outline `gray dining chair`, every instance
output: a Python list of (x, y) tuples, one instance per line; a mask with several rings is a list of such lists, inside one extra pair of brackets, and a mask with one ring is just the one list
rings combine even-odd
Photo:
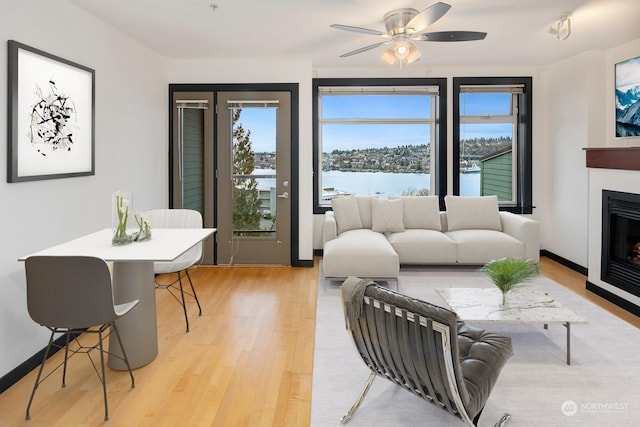
[[(203, 253), (202, 246), (201, 242), (174, 260), (169, 262), (154, 262), (154, 273), (157, 274), (177, 273), (177, 278), (168, 284), (162, 284), (156, 281), (156, 288), (168, 290), (172, 297), (182, 305), (186, 324), (186, 332), (189, 332), (189, 322), (185, 298), (185, 294), (193, 298), (198, 306), (199, 317), (202, 315), (202, 309), (189, 272), (189, 268), (201, 262)], [(187, 209), (155, 209), (144, 212), (144, 214), (152, 229), (157, 228), (203, 228), (202, 216), (198, 211)], [(192, 292), (185, 291), (182, 281), (184, 276), (187, 278)]]
[[(38, 386), (56, 370), (63, 365), (62, 388), (66, 387), (67, 360), (76, 353), (86, 353), (102, 383), (104, 402), (104, 420), (108, 421), (108, 407), (104, 355), (107, 351), (103, 347), (103, 340), (113, 332), (120, 345), (122, 355), (109, 353), (110, 356), (124, 360), (131, 379), (131, 388), (135, 387), (134, 377), (122, 342), (115, 321), (126, 314), (138, 304), (138, 300), (115, 304), (111, 276), (107, 263), (100, 258), (84, 256), (31, 256), (25, 260), (27, 300), (27, 306), (30, 317), (37, 323), (49, 329), (51, 333), (35, 382), (26, 411), (25, 419), (30, 420), (30, 409)], [(60, 349), (64, 347), (54, 342), (54, 335), (62, 333), (65, 337), (65, 350), (64, 361), (57, 366), (41, 380), (44, 367), (53, 347)], [(89, 346), (82, 345), (78, 336), (89, 333), (97, 334), (98, 342)], [(100, 374), (89, 352), (98, 349), (100, 356)], [(71, 348), (69, 344), (75, 341), (78, 345)]]

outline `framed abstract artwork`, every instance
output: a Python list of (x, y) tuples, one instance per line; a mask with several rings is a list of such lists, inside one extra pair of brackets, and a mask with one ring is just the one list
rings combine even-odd
[(95, 117), (95, 71), (89, 68), (14, 41), (8, 40), (8, 131), (7, 182), (17, 182), (94, 175), (95, 171), (94, 135)]
[(615, 67), (615, 127), (616, 131), (615, 136), (619, 138), (636, 137), (640, 137), (640, 56), (617, 63)]

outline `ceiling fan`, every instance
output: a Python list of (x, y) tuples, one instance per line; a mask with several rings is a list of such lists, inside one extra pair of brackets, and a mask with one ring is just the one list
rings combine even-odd
[(422, 54), (410, 41), (451, 42), (481, 40), (485, 38), (487, 33), (471, 31), (454, 31), (424, 32), (428, 26), (436, 22), (449, 11), (451, 5), (442, 2), (438, 2), (421, 11), (411, 8), (403, 8), (390, 11), (384, 15), (384, 20), (386, 32), (359, 27), (337, 24), (331, 24), (332, 28), (383, 37), (387, 40), (363, 47), (340, 55), (340, 57), (347, 57), (371, 50), (380, 46), (394, 44), (391, 48), (386, 49), (381, 58), (387, 63), (392, 64), (397, 60), (409, 64), (419, 59)]

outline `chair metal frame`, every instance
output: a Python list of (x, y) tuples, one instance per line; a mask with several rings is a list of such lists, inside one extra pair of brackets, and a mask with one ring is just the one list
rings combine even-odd
[[(413, 312), (405, 308), (399, 308), (387, 302), (365, 295), (362, 313), (354, 325), (349, 325), (353, 342), (363, 360), (371, 371), (368, 379), (362, 391), (350, 409), (340, 420), (342, 424), (348, 423), (366, 396), (375, 378), (381, 376), (458, 417), (469, 426), (476, 427), (482, 410), (472, 419), (465, 409), (456, 378), (451, 340), (452, 334), (449, 325)], [(416, 353), (417, 363), (404, 359), (401, 354), (394, 354), (394, 350), (384, 347), (392, 340), (399, 342), (405, 347), (398, 350), (405, 354)], [(388, 337), (383, 333), (378, 334), (375, 327), (368, 322), (395, 326), (387, 329), (393, 331), (397, 327), (403, 337), (394, 336)], [(494, 426), (501, 427), (507, 424), (511, 416), (506, 412)], [(424, 352), (423, 336), (427, 339), (426, 348), (442, 351), (441, 355), (436, 351)], [(409, 333), (416, 341), (416, 345), (409, 349)], [(394, 361), (403, 367), (394, 366)], [(427, 330), (423, 335), (421, 328)]]
[[(109, 417), (104, 354), (125, 361), (131, 381), (131, 388), (135, 388), (135, 381), (131, 367), (115, 321), (126, 314), (138, 304), (138, 300), (118, 304), (114, 303), (113, 285), (108, 266), (104, 260), (95, 257), (83, 256), (31, 256), (25, 262), (27, 285), (27, 303), (29, 314), (35, 322), (47, 328), (51, 333), (34, 384), (25, 413), (25, 421), (30, 419), (30, 410), (37, 390), (41, 383), (62, 366), (62, 388), (66, 387), (67, 364), (69, 359), (76, 354), (86, 354), (102, 384), (104, 407), (104, 420), (108, 421)], [(60, 349), (64, 347), (64, 360), (42, 378), (45, 365), (54, 347)], [(122, 355), (112, 353), (104, 348), (103, 341), (113, 332), (118, 341)], [(88, 346), (81, 343), (79, 338), (86, 334), (97, 334), (98, 342)], [(100, 357), (100, 373), (90, 353), (98, 349)], [(56, 334), (65, 334), (65, 346), (56, 343), (54, 339)], [(72, 342), (78, 346), (71, 348)], [(90, 285), (95, 281), (95, 286)]]
[[(189, 272), (189, 268), (175, 272), (179, 278), (168, 284), (162, 284), (155, 280), (156, 289), (166, 289), (172, 297), (179, 303), (182, 305), (186, 324), (186, 332), (190, 331), (186, 302), (185, 298), (185, 294), (194, 298), (198, 307), (198, 315), (201, 316), (202, 312), (201, 306), (191, 278)], [(187, 279), (191, 288), (191, 293), (184, 290), (182, 281), (183, 277), (181, 274), (184, 270)], [(176, 294), (175, 292), (180, 292), (180, 299)], [(163, 273), (167, 275), (172, 273)]]
[[(188, 269), (194, 266), (202, 263), (204, 252), (202, 248), (202, 243), (199, 243), (200, 247), (199, 259), (198, 259), (185, 268), (179, 270), (163, 271), (155, 274), (170, 274), (177, 273), (177, 278), (168, 284), (163, 284), (155, 280), (156, 289), (166, 289), (170, 294), (178, 303), (182, 305), (186, 326), (186, 332), (190, 332), (190, 326), (188, 316), (185, 294), (195, 299), (198, 309), (198, 315), (202, 316), (202, 309)], [(199, 211), (191, 209), (152, 209), (145, 213), (149, 220), (152, 228), (187, 228), (185, 222), (181, 221), (187, 219), (192, 221), (197, 213), (200, 222), (198, 226), (202, 227), (202, 217)], [(180, 273), (184, 272), (190, 286), (191, 292), (185, 291), (182, 283), (184, 276)], [(170, 262), (154, 263), (154, 266), (161, 265), (165, 266), (170, 265), (176, 261)], [(175, 215), (183, 215), (181, 217)]]
[[(127, 366), (131, 381), (131, 388), (135, 388), (135, 380), (119, 333), (115, 322), (109, 322), (100, 326), (96, 330), (88, 329), (77, 329), (57, 328), (47, 327), (51, 332), (50, 338), (43, 357), (26, 410), (25, 420), (30, 420), (30, 410), (36, 391), (40, 384), (63, 365), (62, 382), (61, 388), (66, 388), (67, 361), (76, 354), (86, 354), (92, 365), (102, 384), (105, 414), (104, 420), (109, 421), (105, 365), (104, 354), (123, 360)], [(42, 374), (47, 360), (51, 351), (52, 347), (65, 348), (64, 360), (42, 378)], [(122, 356), (106, 351), (103, 344), (105, 338), (110, 336), (111, 332), (104, 334), (109, 328), (115, 333), (121, 348), (123, 354)], [(98, 335), (98, 341), (95, 345), (88, 346), (82, 345), (79, 339), (79, 335), (88, 333)], [(97, 349), (100, 353), (100, 360), (101, 372), (99, 372), (95, 362), (91, 356), (91, 351)], [(59, 346), (54, 341), (54, 336), (58, 333), (65, 334), (66, 338), (66, 342), (64, 346)], [(70, 344), (75, 341), (78, 347), (74, 349), (70, 348)]]

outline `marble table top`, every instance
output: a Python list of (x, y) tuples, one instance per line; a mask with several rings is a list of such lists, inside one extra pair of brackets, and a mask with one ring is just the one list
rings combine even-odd
[(524, 286), (511, 291), (507, 295), (505, 305), (502, 305), (502, 294), (498, 288), (441, 288), (436, 290), (462, 321), (475, 321), (519, 323), (588, 323), (586, 319), (581, 317), (562, 305), (552, 297), (532, 287)]

